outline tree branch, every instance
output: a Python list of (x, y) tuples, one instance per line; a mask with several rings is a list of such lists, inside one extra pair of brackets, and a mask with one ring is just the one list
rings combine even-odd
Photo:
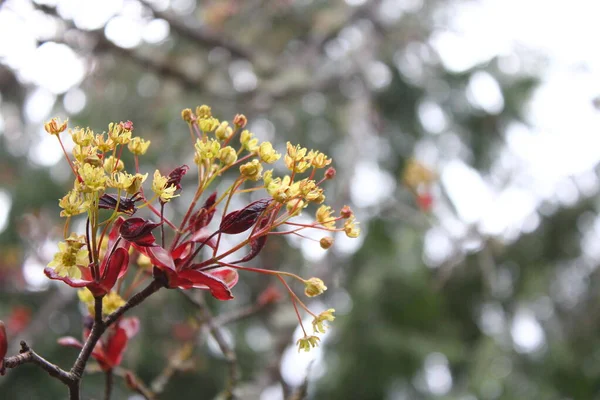
[(190, 27), (180, 20), (175, 17), (170, 13), (157, 10), (152, 4), (145, 0), (140, 0), (140, 2), (152, 11), (153, 15), (158, 18), (163, 19), (168, 22), (171, 28), (183, 37), (195, 43), (208, 47), (221, 47), (227, 49), (233, 56), (250, 60), (253, 58), (253, 52), (247, 49), (230, 39), (224, 38), (220, 35), (217, 35), (199, 27), (195, 28)]
[(235, 398), (234, 390), (240, 378), (240, 374), (236, 355), (235, 353), (227, 341), (219, 325), (216, 324), (212, 314), (205, 302), (200, 296), (195, 296), (191, 293), (182, 291), (181, 293), (193, 304), (197, 307), (203, 323), (207, 325), (211, 334), (217, 343), (227, 362), (229, 371), (228, 378), (223, 394), (224, 398), (228, 400), (236, 399)]

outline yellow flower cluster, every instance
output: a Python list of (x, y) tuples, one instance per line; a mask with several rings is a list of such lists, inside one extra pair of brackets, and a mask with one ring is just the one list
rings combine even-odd
[[(103, 303), (102, 312), (104, 315), (108, 315), (112, 313), (122, 306), (126, 303), (124, 299), (115, 291), (111, 291), (103, 297), (102, 302)], [(86, 288), (82, 288), (77, 292), (79, 300), (86, 305), (91, 316), (95, 316), (94, 303), (94, 297), (90, 290)]]

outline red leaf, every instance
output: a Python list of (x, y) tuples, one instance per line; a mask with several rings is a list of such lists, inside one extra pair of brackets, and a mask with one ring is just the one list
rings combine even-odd
[(170, 270), (174, 271), (176, 270), (173, 258), (169, 252), (163, 248), (158, 246), (150, 247), (134, 246), (139, 252), (149, 257), (153, 265), (157, 267), (162, 270)]
[(66, 276), (61, 276), (56, 273), (55, 270), (49, 267), (45, 267), (44, 274), (50, 279), (63, 281), (70, 286), (79, 288), (87, 286), (90, 283), (94, 281), (90, 279), (76, 279)]
[(169, 178), (165, 187), (174, 186), (178, 189), (176, 190), (181, 190), (181, 187), (180, 182), (183, 177), (187, 172), (190, 168), (186, 165), (182, 165), (182, 166), (175, 168), (168, 176)]
[[(178, 277), (185, 279), (190, 283), (179, 286), (183, 289), (187, 289), (191, 287), (210, 290), (212, 296), (220, 300), (230, 300), (234, 298), (228, 285), (225, 281), (220, 279), (215, 276), (199, 271), (188, 269), (178, 273)], [(234, 282), (231, 286), (236, 285), (237, 277)]]
[(192, 218), (189, 225), (194, 233), (208, 225), (211, 221), (213, 217), (216, 210), (217, 209), (213, 208), (216, 201), (217, 196), (217, 192), (215, 191), (208, 197), (203, 205), (199, 210)]
[(268, 207), (272, 200), (270, 199), (261, 199), (252, 203), (240, 210), (234, 211), (226, 215), (221, 222), (219, 230), (220, 232), (228, 234), (236, 234), (241, 233), (251, 228), (256, 222), (265, 209)]
[[(251, 260), (256, 257), (263, 248), (266, 243), (268, 236), (265, 234), (255, 239), (251, 240), (250, 244), (251, 248), (250, 252), (246, 256), (239, 260), (233, 263), (236, 264), (246, 262)], [(262, 230), (269, 222), (269, 218), (263, 218), (259, 223), (257, 231)]]
[(123, 238), (139, 246), (156, 246), (155, 239), (151, 231), (162, 224), (158, 223), (153, 223), (142, 218), (134, 217), (124, 221), (119, 230), (120, 233)]
[(87, 286), (94, 296), (100, 296), (108, 293), (114, 286), (118, 278), (123, 275), (122, 271), (126, 271), (129, 264), (129, 254), (127, 250), (122, 247), (118, 248), (111, 254), (107, 263), (102, 271), (102, 276), (99, 282), (92, 282)]

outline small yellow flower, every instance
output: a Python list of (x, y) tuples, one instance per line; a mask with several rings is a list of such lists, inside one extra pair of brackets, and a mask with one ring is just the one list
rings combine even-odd
[(152, 267), (152, 263), (151, 259), (147, 256), (143, 254), (140, 253), (137, 259), (137, 263), (139, 267), (144, 268), (150, 268)]
[(87, 211), (89, 207), (89, 202), (85, 200), (82, 194), (74, 190), (70, 190), (62, 199), (59, 200), (59, 206), (63, 209), (60, 213), (60, 217), (68, 217), (76, 215), (83, 213)]
[(96, 134), (95, 136), (94, 143), (97, 147), (99, 151), (106, 153), (110, 152), (114, 149), (116, 145), (114, 140), (110, 137), (105, 138), (105, 134), (103, 133), (101, 134)]
[(242, 176), (250, 180), (255, 181), (259, 180), (261, 178), (262, 174), (263, 167), (259, 161), (255, 159), (245, 164), (241, 165), (239, 169)]
[(112, 291), (103, 297), (103, 314), (111, 314), (126, 303), (124, 299), (115, 291)]
[(76, 292), (80, 301), (88, 307), (89, 312), (93, 315), (94, 313), (94, 297), (90, 290), (84, 287)]
[(206, 160), (210, 162), (219, 156), (220, 148), (220, 143), (214, 139), (210, 139), (205, 141), (198, 139), (195, 144), (195, 155), (194, 159), (196, 164), (200, 165)]
[(132, 138), (128, 145), (128, 148), (131, 153), (135, 155), (144, 155), (147, 151), (151, 143), (152, 142), (139, 137), (135, 137), (133, 138)]
[(57, 135), (66, 130), (67, 126), (68, 120), (66, 120), (62, 122), (57, 118), (56, 117), (51, 119), (51, 120), (44, 124), (45, 131), (53, 135)]
[(334, 243), (334, 239), (331, 237), (324, 237), (320, 239), (319, 244), (320, 242), (320, 247), (325, 250), (329, 249), (333, 244)]
[(70, 131), (71, 137), (74, 143), (81, 146), (89, 146), (94, 139), (94, 133), (88, 128), (77, 128), (74, 130)]
[(103, 167), (106, 172), (106, 173), (110, 174), (114, 172), (122, 171), (125, 167), (123, 161), (114, 157), (111, 155), (104, 160)]
[(215, 131), (215, 134), (216, 138), (222, 141), (229, 139), (233, 133), (233, 131), (231, 127), (229, 127), (229, 123), (227, 121), (223, 121)]
[(345, 221), (344, 226), (344, 230), (347, 236), (351, 238), (357, 238), (360, 234), (360, 228), (359, 228), (355, 226), (359, 223), (355, 221), (355, 217), (353, 216), (351, 217)]
[(332, 321), (336, 318), (333, 314), (335, 311), (335, 309), (329, 309), (324, 311), (314, 318), (312, 322), (313, 328), (315, 333), (325, 333), (327, 328), (324, 324), (325, 321)]
[(200, 118), (197, 122), (199, 127), (201, 131), (206, 132), (206, 133), (214, 131), (220, 124), (219, 120), (215, 118), (211, 117), (207, 117), (209, 118)]
[(272, 173), (273, 175), (273, 170), (271, 169), (272, 170), (267, 170), (263, 175), (263, 181), (266, 189), (273, 180)]
[(272, 144), (269, 142), (263, 142), (259, 147), (258, 152), (260, 159), (266, 163), (271, 164), (277, 161), (281, 156), (281, 155), (274, 150)]
[(323, 189), (317, 186), (314, 180), (305, 179), (299, 182), (299, 189), (303, 196), (306, 201), (320, 204), (325, 201), (325, 197), (323, 191)]
[(298, 145), (294, 146), (289, 142), (287, 142), (287, 153), (284, 158), (285, 163), (288, 168), (289, 169), (294, 172), (301, 173), (305, 172), (310, 166), (310, 162), (306, 160), (307, 148), (302, 148)]
[(286, 209), (291, 217), (292, 216), (297, 216), (301, 214), (303, 208), (305, 208), (307, 204), (301, 199), (296, 198), (291, 200), (286, 203)]
[(307, 160), (310, 160), (311, 165), (316, 168), (323, 168), (331, 164), (332, 160), (328, 158), (325, 154), (318, 151), (311, 150), (306, 157)]
[(313, 348), (317, 347), (319, 343), (320, 339), (316, 336), (312, 335), (314, 336), (306, 336), (302, 338), (297, 341), (298, 349), (298, 353), (302, 350), (306, 352), (308, 352)]
[(230, 165), (234, 164), (237, 160), (237, 154), (234, 148), (230, 146), (226, 146), (219, 151), (219, 155), (218, 157), (220, 161), (221, 161), (223, 165)]
[(130, 129), (125, 129), (123, 123), (110, 123), (109, 126), (108, 136), (116, 143), (122, 145), (130, 143), (132, 133)]
[[(103, 305), (102, 312), (105, 315), (111, 314), (126, 303), (123, 298), (120, 297), (117, 292), (112, 291), (103, 297), (102, 302)], [(95, 308), (94, 310), (95, 302), (94, 297), (90, 290), (83, 288), (79, 290), (78, 289), (77, 293), (79, 300), (87, 306), (89, 311), (90, 315), (95, 316)]]
[(258, 148), (258, 139), (253, 137), (253, 135), (250, 131), (246, 130), (241, 131), (240, 140), (241, 145), (242, 143), (243, 148), (250, 152), (255, 152)]
[(195, 117), (190, 108), (185, 108), (187, 109), (182, 110), (181, 115), (182, 119), (187, 122), (190, 123), (194, 121), (195, 119)]
[(172, 198), (180, 196), (175, 194), (176, 188), (173, 184), (167, 187), (168, 179), (167, 177), (161, 175), (159, 170), (156, 170), (153, 178), (152, 189), (155, 194), (159, 196), (162, 202), (169, 202)]
[(326, 228), (331, 229), (335, 229), (335, 218), (331, 216), (333, 212), (330, 206), (322, 205), (317, 209), (316, 215), (316, 219), (319, 224)]
[(201, 119), (208, 118), (212, 117), (211, 109), (212, 108), (206, 105), (201, 105), (196, 108), (196, 114), (197, 118)]
[(107, 182), (107, 186), (110, 187), (123, 190), (126, 190), (131, 187), (134, 181), (135, 177), (129, 173), (119, 172), (114, 174), (109, 178)]
[(95, 167), (88, 163), (85, 163), (79, 170), (78, 172), (83, 181), (83, 186), (82, 191), (88, 193), (90, 192), (101, 191), (105, 189), (107, 177), (106, 177), (104, 169), (101, 167)]
[(305, 292), (306, 296), (310, 297), (314, 297), (319, 295), (328, 289), (327, 288), (322, 280), (313, 276), (312, 278), (303, 281), (305, 285)]
[(148, 176), (147, 172), (143, 175), (138, 172), (137, 174), (133, 175), (128, 175), (132, 178), (131, 179), (129, 186), (123, 188), (128, 192), (126, 193), (133, 195), (140, 192), (142, 185)]
[(75, 279), (80, 279), (82, 275), (78, 266), (87, 266), (89, 262), (88, 253), (85, 244), (85, 239), (83, 235), (77, 235), (73, 233), (63, 242), (59, 242), (58, 245), (59, 250), (54, 256), (52, 261), (47, 266), (54, 269), (57, 274), (61, 276), (68, 276)]

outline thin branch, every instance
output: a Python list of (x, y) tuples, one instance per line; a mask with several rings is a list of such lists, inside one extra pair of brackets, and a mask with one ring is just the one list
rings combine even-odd
[(26, 363), (32, 363), (38, 366), (47, 372), (51, 376), (59, 380), (63, 383), (68, 386), (73, 383), (73, 378), (70, 373), (64, 370), (40, 356), (27, 345), (25, 341), (20, 342), (21, 347), (20, 354), (10, 357), (5, 358), (3, 365), (6, 368), (15, 368)]
[(111, 369), (105, 372), (105, 391), (104, 400), (110, 400), (112, 391), (113, 383), (113, 369)]
[(197, 307), (201, 318), (202, 322), (206, 324), (211, 334), (217, 343), (228, 364), (229, 371), (228, 378), (223, 394), (224, 398), (228, 400), (235, 399), (234, 391), (238, 381), (240, 378), (240, 374), (236, 355), (235, 353), (227, 341), (219, 325), (216, 324), (212, 314), (205, 302), (200, 296), (195, 296), (189, 292), (180, 292), (193, 304)]
[(253, 58), (253, 52), (247, 49), (230, 39), (225, 38), (221, 35), (217, 35), (199, 27), (194, 28), (189, 26), (182, 21), (178, 19), (170, 13), (157, 10), (152, 4), (145, 0), (140, 0), (140, 2), (152, 11), (153, 15), (157, 18), (163, 19), (168, 22), (172, 30), (194, 43), (209, 47), (221, 47), (227, 49), (233, 56), (250, 60)]

